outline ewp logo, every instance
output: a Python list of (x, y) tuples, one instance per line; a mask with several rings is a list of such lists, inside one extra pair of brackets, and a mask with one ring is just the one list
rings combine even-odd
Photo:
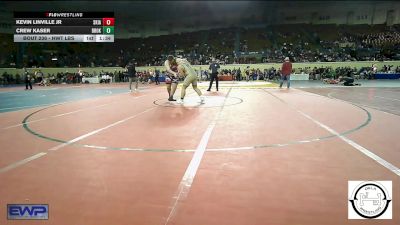
[(47, 204), (8, 204), (7, 207), (7, 218), (10, 220), (48, 220), (49, 208)]

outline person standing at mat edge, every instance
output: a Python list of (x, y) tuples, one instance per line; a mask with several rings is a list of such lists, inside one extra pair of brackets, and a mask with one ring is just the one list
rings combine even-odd
[(135, 65), (134, 60), (131, 60), (126, 67), (127, 71), (127, 74), (129, 78), (129, 89), (131, 93), (132, 91), (132, 82), (135, 82), (135, 89), (133, 90), (137, 91), (138, 89), (138, 79), (136, 73)]
[(211, 70), (211, 77), (209, 87), (207, 90), (208, 91), (210, 91), (212, 87), (213, 81), (216, 80), (216, 90), (218, 91), (219, 80), (218, 77), (220, 66), (218, 62), (217, 63), (214, 57), (212, 60), (212, 62), (209, 67), (209, 70)]
[(156, 85), (159, 85), (160, 84), (159, 79), (160, 75), (160, 71), (159, 70), (155, 70), (155, 74), (154, 78)]
[(284, 59), (284, 63), (282, 65), (282, 71), (280, 83), (280, 88), (282, 88), (283, 83), (286, 78), (287, 81), (287, 88), (290, 88), (290, 75), (292, 71), (292, 64), (289, 59), (289, 57), (287, 57)]
[(27, 72), (26, 68), (23, 68), (25, 80), (25, 84), (26, 88), (25, 90), (28, 90), (28, 85), (30, 88), (31, 91), (32, 89), (32, 81), (31, 83), (32, 78), (28, 71)]

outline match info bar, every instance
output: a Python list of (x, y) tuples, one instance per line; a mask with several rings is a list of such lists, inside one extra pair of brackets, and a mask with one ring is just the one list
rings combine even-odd
[(114, 28), (115, 20), (113, 12), (14, 12), (15, 25), (14, 32), (14, 42), (114, 42)]

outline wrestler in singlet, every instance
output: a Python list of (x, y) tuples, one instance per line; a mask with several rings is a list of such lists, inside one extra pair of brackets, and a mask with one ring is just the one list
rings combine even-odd
[[(178, 77), (172, 75), (168, 73), (167, 72), (166, 78), (166, 82), (167, 84), (174, 83), (178, 83), (179, 79), (178, 81)], [(175, 63), (171, 64), (173, 65), (170, 64), (170, 68), (173, 72), (178, 73), (178, 65)]]
[(173, 96), (176, 90), (178, 82), (179, 81), (178, 78), (177, 73), (178, 75), (178, 65), (175, 58), (171, 55), (170, 55), (164, 64), (166, 69), (166, 77), (165, 81), (169, 97), (168, 100), (171, 101), (175, 101), (175, 99), (173, 99)]
[(180, 103), (182, 104), (185, 96), (187, 87), (188, 87), (191, 83), (194, 90), (198, 95), (200, 98), (200, 102), (204, 104), (204, 98), (200, 90), (197, 86), (197, 75), (195, 71), (189, 62), (185, 59), (176, 59), (178, 66), (178, 74), (185, 77), (183, 83), (181, 91), (181, 98), (179, 102)]

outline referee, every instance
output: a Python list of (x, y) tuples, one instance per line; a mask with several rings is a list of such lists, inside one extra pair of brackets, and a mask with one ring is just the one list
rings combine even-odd
[(216, 80), (216, 89), (218, 92), (218, 81), (219, 83), (218, 75), (220, 67), (219, 63), (216, 62), (215, 58), (213, 58), (212, 62), (209, 67), (209, 70), (211, 70), (211, 75), (209, 87), (207, 90), (208, 91), (210, 91), (214, 80)]
[(132, 92), (132, 84), (134, 81), (135, 85), (135, 92), (139, 91), (138, 90), (138, 78), (136, 74), (135, 61), (132, 59), (128, 64), (126, 67), (128, 76), (129, 78), (129, 91)]
[(27, 71), (25, 67), (23, 68), (23, 72), (25, 80), (25, 83), (26, 89), (24, 90), (28, 90), (28, 85), (30, 88), (31, 91), (32, 89), (32, 85), (31, 80), (32, 78), (28, 71)]

